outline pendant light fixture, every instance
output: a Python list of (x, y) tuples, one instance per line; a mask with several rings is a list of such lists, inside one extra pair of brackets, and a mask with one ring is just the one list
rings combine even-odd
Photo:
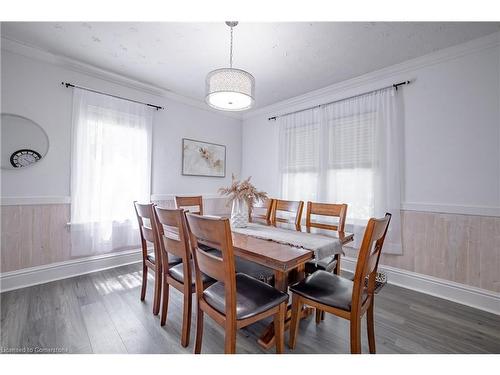
[(208, 105), (216, 109), (227, 111), (241, 111), (246, 110), (252, 107), (254, 102), (255, 79), (251, 74), (243, 70), (233, 68), (233, 28), (239, 23), (236, 21), (227, 21), (226, 25), (230, 27), (230, 45), (229, 68), (223, 68), (214, 70), (208, 73), (206, 79), (206, 101)]

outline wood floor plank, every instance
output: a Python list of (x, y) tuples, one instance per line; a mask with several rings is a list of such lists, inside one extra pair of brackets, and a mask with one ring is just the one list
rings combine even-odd
[[(195, 317), (193, 313), (190, 344), (188, 348), (181, 347), (180, 338), (182, 315), (182, 294), (172, 289), (170, 296), (167, 325), (161, 328), (159, 317), (152, 314), (152, 275), (149, 279), (146, 300), (140, 302), (141, 266), (134, 264), (46, 284), (0, 294), (1, 326), (1, 348), (23, 347), (30, 348), (66, 348), (71, 353), (193, 353)], [(378, 353), (500, 353), (500, 317), (496, 315), (392, 285), (388, 285), (375, 297), (375, 333)], [(317, 326), (313, 318), (300, 321), (297, 348), (292, 351), (285, 346), (286, 353), (349, 353), (349, 325), (346, 320), (327, 314), (323, 322)], [(263, 350), (257, 343), (257, 339), (268, 321), (262, 321), (239, 331), (237, 338), (237, 353), (274, 353), (274, 348)], [(203, 340), (202, 353), (224, 353), (224, 329), (206, 316)], [(362, 352), (367, 354), (366, 319), (362, 319)]]
[(9, 350), (20, 350), (21, 337), (27, 322), (29, 294), (28, 289), (23, 289), (21, 290), (15, 290), (8, 293), (3, 293), (0, 298), (0, 346), (5, 349)]
[(96, 353), (127, 353), (125, 346), (102, 302), (96, 302), (82, 306), (81, 307), (82, 315), (89, 337), (93, 352)]
[(57, 347), (65, 349), (69, 352), (74, 353), (92, 353), (92, 348), (88, 334), (85, 326), (78, 299), (74, 291), (74, 280), (63, 280), (56, 282), (56, 304), (55, 329), (56, 343)]
[[(156, 335), (151, 335), (149, 332), (135, 315), (126, 302), (119, 293), (109, 293), (103, 297), (103, 304), (115, 326), (126, 348), (128, 353), (143, 353), (145, 354), (164, 353), (166, 348), (162, 347), (162, 341), (157, 339)], [(108, 270), (101, 273), (102, 279), (117, 279), (117, 276), (113, 270)]]
[(34, 352), (40, 352), (57, 348), (55, 333), (55, 283), (47, 283), (49, 284), (39, 285), (33, 287), (27, 288), (28, 298), (28, 312), (19, 344), (20, 347), (25, 347), (30, 349)]

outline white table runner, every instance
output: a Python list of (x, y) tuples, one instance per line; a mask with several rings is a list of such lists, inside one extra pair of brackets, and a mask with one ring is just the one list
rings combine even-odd
[(319, 234), (315, 234), (290, 230), (253, 223), (249, 223), (247, 227), (241, 228), (232, 228), (233, 232), (279, 243), (292, 246), (303, 248), (314, 252), (316, 261), (335, 254), (344, 254), (343, 251), (340, 239), (330, 237)]

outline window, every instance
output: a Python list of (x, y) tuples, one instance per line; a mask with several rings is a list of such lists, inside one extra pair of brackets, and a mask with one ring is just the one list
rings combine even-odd
[(328, 139), (328, 159), (327, 182), (328, 190), (326, 196), (328, 201), (349, 203), (349, 216), (352, 222), (362, 223), (374, 215), (374, 198), (373, 194), (374, 184), (374, 176), (373, 169), (375, 161), (374, 148), (374, 141), (375, 113), (367, 113), (369, 114), (353, 115), (330, 120), (327, 125)]
[(328, 121), (328, 139), (330, 147), (329, 150), (329, 167), (333, 169), (343, 169), (364, 168), (371, 169), (373, 165), (374, 135), (374, 130), (376, 114), (372, 112), (367, 114), (353, 115)]
[(284, 196), (291, 200), (314, 199), (315, 195), (315, 187), (317, 183), (319, 156), (317, 145), (319, 141), (319, 123), (314, 123), (310, 124), (302, 124), (297, 126), (289, 125), (284, 131), (284, 142), (289, 146), (287, 154), (287, 163), (283, 165), (282, 172), (282, 184)]
[(72, 204), (71, 211), (72, 253), (77, 254), (90, 254), (140, 246), (133, 204), (133, 200), (150, 201), (151, 137), (152, 115), (151, 109), (139, 104), (75, 88), (73, 108), (73, 117), (71, 187)]
[[(347, 230), (355, 233), (356, 246), (360, 243), (367, 220), (371, 217), (382, 216), (387, 212), (394, 213), (390, 228), (399, 227), (400, 191), (399, 150), (402, 142), (400, 128), (397, 119), (397, 102), (392, 90), (385, 90), (335, 103), (329, 105), (284, 116), (279, 118), (281, 191), (284, 199), (337, 203), (348, 203)], [(399, 235), (394, 235), (394, 253), (401, 253), (400, 230), (396, 229)]]

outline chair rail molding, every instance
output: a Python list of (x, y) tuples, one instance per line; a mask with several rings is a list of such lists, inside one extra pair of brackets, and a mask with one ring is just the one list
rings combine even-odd
[(71, 196), (20, 196), (16, 197), (14, 196), (10, 197), (1, 197), (0, 201), (2, 206), (28, 205), (38, 205), (61, 204), (71, 204)]
[(405, 211), (412, 211), (427, 212), (438, 213), (455, 214), (475, 216), (485, 216), (500, 217), (500, 207), (492, 206), (461, 205), (450, 204), (434, 203), (410, 202), (403, 202), (401, 205), (401, 209)]
[[(0, 201), (0, 205), (4, 206), (27, 205), (37, 205), (60, 204), (71, 204), (71, 196), (8, 196), (6, 197), (1, 197)], [(179, 196), (185, 196), (202, 195), (204, 199), (226, 199), (218, 194), (210, 193), (199, 193), (187, 194), (183, 193), (181, 194), (152, 194), (150, 198), (151, 201), (174, 200), (176, 195)]]
[(203, 199), (225, 199), (226, 197), (221, 196), (217, 194), (211, 193), (191, 193), (193, 194), (185, 193), (179, 193), (177, 194), (173, 193), (169, 193), (167, 194), (153, 194), (151, 195), (151, 199), (152, 201), (165, 200), (174, 200), (176, 195), (177, 196), (199, 196), (201, 195)]
[[(500, 293), (498, 293), (438, 278), (388, 266), (380, 265), (379, 269), (387, 274), (387, 282), (393, 285), (430, 295), (475, 308), (495, 314), (500, 316)], [(356, 265), (356, 259), (349, 257), (342, 257), (342, 269), (354, 273)]]
[[(410, 211), (431, 212), (438, 213), (459, 214), (475, 216), (489, 216), (500, 217), (500, 207), (460, 205), (437, 203), (407, 202), (402, 202), (401, 210)], [(9, 197), (1, 197), (0, 202), (0, 206), (31, 205), (69, 204), (71, 204), (71, 196), (21, 196), (17, 197), (11, 196)], [(195, 193), (189, 194), (183, 193), (175, 194), (171, 193), (165, 194), (151, 194), (151, 201), (167, 201), (174, 200), (175, 196), (187, 196), (202, 195), (203, 199), (209, 200), (216, 199), (225, 199), (227, 198), (214, 193)]]
[(142, 259), (142, 254), (141, 249), (134, 249), (125, 251), (105, 254), (76, 259), (33, 267), (12, 271), (0, 273), (0, 292), (8, 291), (45, 283), (103, 270), (140, 262)]

